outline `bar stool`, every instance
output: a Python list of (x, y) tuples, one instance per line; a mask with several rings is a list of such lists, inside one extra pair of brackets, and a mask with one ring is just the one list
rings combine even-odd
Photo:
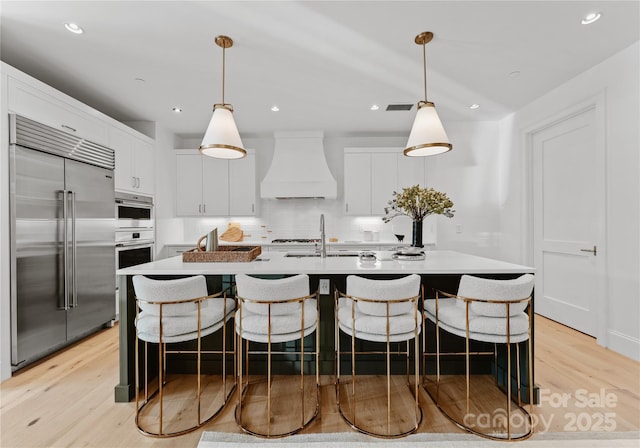
[[(353, 428), (363, 433), (384, 438), (393, 438), (402, 437), (416, 431), (421, 423), (423, 414), (419, 404), (418, 392), (419, 380), (419, 343), (418, 336), (421, 330), (422, 320), (418, 307), (421, 285), (420, 276), (414, 274), (399, 279), (389, 280), (373, 280), (351, 275), (347, 277), (347, 294), (335, 290), (336, 346), (336, 399), (339, 411), (343, 419)], [(365, 400), (356, 394), (356, 357), (360, 355), (385, 354), (386, 367), (386, 405), (382, 411), (373, 397)], [(403, 414), (395, 410), (394, 414), (396, 430), (392, 431), (391, 343), (397, 343), (398, 348), (393, 350), (394, 355), (406, 356), (406, 384), (410, 392), (405, 397), (401, 394), (402, 388), (393, 394), (396, 401), (412, 402), (411, 413)], [(343, 354), (351, 354), (351, 376), (350, 393), (342, 394), (341, 379), (341, 359)], [(356, 351), (356, 340), (385, 343), (385, 351)], [(340, 331), (351, 336), (350, 351), (340, 352)], [(410, 379), (410, 343), (413, 339), (414, 359), (413, 388)], [(386, 424), (375, 421), (375, 417), (382, 412), (386, 417)], [(363, 417), (359, 413), (364, 414), (361, 408), (374, 415)], [(374, 426), (384, 426), (386, 431), (375, 430)], [(350, 404), (350, 412), (345, 410), (344, 401)], [(406, 343), (406, 351), (401, 351), (402, 343)]]
[[(255, 436), (270, 438), (281, 437), (295, 434), (309, 425), (319, 413), (319, 329), (318, 325), (319, 307), (318, 294), (309, 294), (309, 279), (307, 275), (300, 275), (279, 279), (262, 279), (239, 274), (236, 277), (237, 298), (239, 307), (235, 316), (235, 325), (239, 345), (238, 370), (238, 381), (241, 386), (236, 405), (235, 418), (238, 425), (246, 432)], [(300, 376), (299, 391), (300, 405), (282, 395), (276, 397), (277, 402), (273, 403), (273, 387), (274, 379), (272, 373), (272, 355), (281, 355), (287, 360), (299, 354)], [(249, 382), (249, 355), (267, 355), (266, 366), (266, 415), (264, 423), (249, 422), (249, 415), (254, 416), (260, 413), (255, 409), (265, 410), (258, 405), (263, 403), (256, 391), (252, 393), (252, 389), (260, 390), (258, 385), (264, 381)], [(315, 358), (315, 400), (309, 410), (305, 399), (308, 391), (305, 380), (305, 357), (310, 355)], [(279, 343), (294, 343), (300, 349), (273, 351), (273, 345)], [(305, 338), (315, 332), (315, 349), (305, 351)], [(266, 344), (266, 348), (250, 350), (250, 343)], [(278, 425), (277, 431), (272, 431), (272, 425)]]
[[(531, 338), (533, 275), (527, 274), (511, 280), (495, 280), (463, 275), (456, 295), (436, 290), (434, 299), (424, 301), (424, 317), (436, 324), (436, 381), (423, 381), (423, 385), (442, 413), (458, 426), (471, 433), (494, 440), (524, 440), (533, 434), (533, 367)], [(446, 353), (446, 355), (459, 354), (465, 356), (465, 397), (460, 399), (454, 375), (445, 380), (441, 374), (441, 329), (465, 339), (465, 351), (461, 353)], [(482, 382), (485, 378), (476, 375), (473, 394), (471, 390), (470, 359), (470, 344), (471, 340), (495, 344), (493, 352), (479, 352), (474, 355), (494, 355), (495, 381)], [(529, 412), (523, 407), (520, 361), (520, 343), (526, 342), (526, 353), (528, 365), (528, 392)], [(498, 383), (498, 347), (501, 343), (505, 345), (506, 359), (505, 373), (506, 391), (501, 390)], [(516, 403), (518, 414), (512, 413), (512, 344), (515, 344), (516, 360)], [(491, 403), (500, 402), (506, 394), (506, 408), (492, 407)]]
[[(231, 388), (227, 384), (226, 363), (228, 354), (233, 355), (233, 363), (235, 367), (235, 348), (227, 350), (226, 323), (233, 315), (236, 301), (226, 297), (226, 291), (208, 295), (205, 276), (197, 276), (173, 280), (156, 280), (137, 275), (132, 278), (136, 297), (136, 336), (135, 359), (136, 409), (135, 424), (143, 434), (156, 437), (168, 437), (181, 435), (197, 429), (211, 420), (223, 409), (235, 388), (235, 372), (231, 376)], [(196, 387), (184, 391), (184, 374), (169, 381), (166, 354), (196, 354)], [(221, 393), (209, 376), (204, 385), (201, 373), (202, 353), (221, 355)], [(149, 377), (148, 347), (150, 343), (158, 345), (158, 388), (149, 396)], [(222, 350), (202, 350), (201, 339), (222, 329)], [(144, 400), (140, 406), (139, 340), (144, 341)], [(167, 344), (195, 341), (197, 349), (167, 350)], [(165, 423), (165, 404), (168, 400), (171, 404), (172, 418)], [(202, 397), (205, 391), (215, 395), (210, 402), (203, 403)], [(189, 411), (194, 414), (192, 423), (186, 423)], [(185, 404), (176, 408), (176, 401)], [(157, 420), (157, 430), (153, 427)]]

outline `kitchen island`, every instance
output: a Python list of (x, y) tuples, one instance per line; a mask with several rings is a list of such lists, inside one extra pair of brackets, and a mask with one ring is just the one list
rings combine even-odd
[[(224, 283), (230, 281), (233, 275), (240, 273), (259, 276), (278, 276), (300, 274), (309, 274), (311, 281), (311, 290), (317, 289), (320, 279), (330, 279), (331, 284), (344, 292), (346, 275), (353, 274), (373, 278), (395, 278), (410, 274), (421, 274), (426, 298), (433, 297), (433, 288), (455, 292), (461, 275), (470, 274), (493, 278), (514, 278), (525, 273), (533, 273), (535, 268), (451, 251), (427, 251), (424, 260), (399, 261), (392, 258), (393, 252), (378, 251), (374, 262), (362, 262), (355, 252), (347, 251), (329, 252), (327, 259), (316, 256), (311, 252), (272, 252), (264, 253), (254, 261), (242, 263), (185, 263), (179, 256), (139, 265), (117, 271), (120, 283), (120, 382), (115, 389), (115, 399), (119, 402), (127, 402), (133, 397), (134, 385), (134, 356), (135, 330), (133, 322), (135, 314), (135, 302), (131, 286), (131, 276), (144, 275), (160, 279), (165, 279), (196, 275), (206, 275), (211, 294), (221, 289)], [(321, 345), (325, 345), (321, 373), (332, 373), (333, 333), (333, 297), (331, 293), (321, 295)]]

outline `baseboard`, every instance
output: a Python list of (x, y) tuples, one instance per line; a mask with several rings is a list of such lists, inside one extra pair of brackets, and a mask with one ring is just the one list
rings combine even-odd
[(637, 361), (640, 361), (640, 339), (612, 330), (608, 330), (608, 348), (611, 350), (621, 354)]

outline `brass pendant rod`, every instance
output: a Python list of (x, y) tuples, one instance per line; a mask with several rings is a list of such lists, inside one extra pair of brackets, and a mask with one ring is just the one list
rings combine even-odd
[(427, 99), (427, 87), (426, 66), (426, 43), (422, 43), (423, 51), (423, 67), (424, 87), (424, 94), (425, 104), (428, 100)]
[(414, 40), (416, 44), (422, 45), (423, 49), (423, 68), (424, 90), (424, 102), (426, 103), (428, 102), (427, 97), (427, 88), (426, 65), (426, 44), (430, 42), (433, 38), (433, 32), (423, 32), (416, 36)]
[(223, 51), (222, 60), (222, 104), (225, 104), (225, 98), (224, 94), (225, 90), (225, 57), (226, 47), (223, 46), (222, 51)]
[(233, 40), (229, 37), (224, 35), (220, 35), (215, 37), (215, 44), (222, 48), (223, 52), (222, 57), (222, 105), (226, 104), (224, 96), (225, 88), (225, 75), (226, 49), (233, 46)]

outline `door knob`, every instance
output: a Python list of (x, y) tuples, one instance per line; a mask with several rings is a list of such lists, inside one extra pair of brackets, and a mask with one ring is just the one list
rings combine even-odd
[(585, 252), (591, 252), (595, 257), (597, 254), (597, 248), (594, 244), (593, 249), (580, 249), (580, 251)]

